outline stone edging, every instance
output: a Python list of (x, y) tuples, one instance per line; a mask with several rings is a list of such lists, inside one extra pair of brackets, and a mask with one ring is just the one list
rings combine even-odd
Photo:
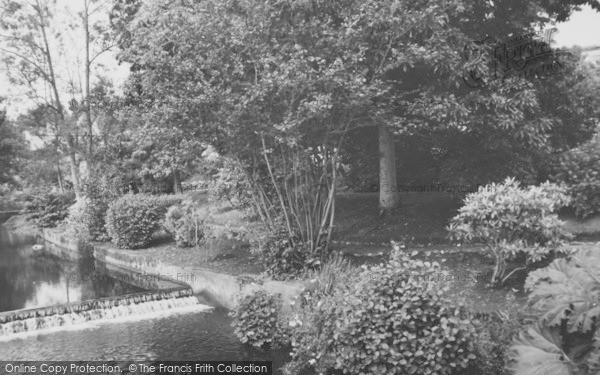
[(235, 276), (213, 272), (209, 270), (175, 265), (157, 261), (147, 257), (136, 254), (136, 250), (123, 250), (114, 248), (109, 244), (100, 244), (96, 243), (92, 246), (82, 247), (61, 235), (58, 231), (45, 228), (42, 232), (42, 238), (51, 244), (61, 248), (75, 258), (91, 256), (104, 263), (141, 274), (146, 276), (169, 280), (188, 285), (192, 290), (194, 294), (204, 299), (205, 303), (212, 306), (223, 307), (234, 310), (240, 298), (259, 290), (264, 290), (269, 293), (280, 294), (285, 302), (289, 302), (299, 294), (304, 284), (300, 282), (287, 282), (268, 280), (263, 282), (254, 280), (252, 276), (245, 275)]

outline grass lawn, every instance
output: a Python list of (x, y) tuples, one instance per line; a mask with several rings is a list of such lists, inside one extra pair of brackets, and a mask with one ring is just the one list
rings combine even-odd
[(131, 250), (142, 256), (150, 258), (167, 264), (171, 264), (199, 269), (206, 269), (214, 272), (227, 274), (235, 276), (245, 274), (259, 274), (265, 270), (258, 258), (250, 252), (250, 246), (246, 243), (240, 241), (224, 239), (217, 239), (211, 240), (197, 247), (189, 247), (185, 248), (179, 247), (169, 238), (159, 233), (159, 235), (147, 249)]
[(375, 243), (387, 243), (391, 240), (401, 241), (412, 244), (447, 244), (445, 227), (449, 219), (454, 216), (461, 203), (457, 198), (445, 193), (409, 193), (401, 195), (401, 205), (392, 213), (386, 217), (381, 217), (379, 213), (378, 200), (378, 193), (351, 193), (338, 196), (336, 200), (336, 226), (334, 234), (334, 238), (339, 241)]
[[(519, 272), (512, 277), (504, 288), (494, 288), (488, 285), (494, 264), (480, 245), (460, 247), (449, 243), (446, 236), (445, 226), (460, 206), (460, 201), (448, 194), (432, 193), (414, 193), (402, 195), (402, 206), (392, 214), (384, 218), (379, 215), (377, 194), (342, 194), (337, 200), (336, 228), (334, 250), (343, 252), (351, 258), (356, 265), (379, 263), (385, 261), (391, 249), (390, 240), (400, 241), (405, 244), (407, 253), (417, 251), (416, 257), (425, 261), (437, 261), (440, 265), (440, 272), (435, 279), (448, 289), (447, 294), (454, 302), (464, 304), (474, 310), (485, 312), (521, 310), (526, 306), (526, 294), (522, 287), (527, 272)], [(179, 248), (165, 238), (154, 243), (150, 248), (139, 251), (166, 262), (174, 262), (236, 275), (260, 273), (265, 270), (259, 259), (249, 251), (249, 245), (239, 241), (222, 239), (212, 241), (198, 248)], [(211, 210), (211, 221), (222, 226), (242, 227), (256, 224), (248, 221), (241, 213), (226, 206), (213, 207), (209, 204), (206, 194), (194, 193), (193, 198), (200, 206)], [(569, 228), (581, 228), (582, 224), (565, 214)], [(580, 243), (573, 246), (597, 246), (590, 243)], [(587, 230), (592, 232), (595, 227), (588, 225)]]

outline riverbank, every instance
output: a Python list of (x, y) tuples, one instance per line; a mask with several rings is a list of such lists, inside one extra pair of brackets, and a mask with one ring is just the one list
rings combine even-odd
[(10, 231), (36, 236), (43, 240), (46, 246), (56, 255), (69, 260), (92, 257), (107, 264), (161, 279), (170, 280), (188, 285), (203, 303), (213, 306), (234, 309), (240, 299), (259, 290), (281, 295), (284, 301), (290, 301), (302, 290), (303, 281), (287, 282), (270, 280), (262, 274), (263, 268), (258, 260), (249, 251), (248, 247), (238, 241), (221, 239), (205, 243), (202, 247), (190, 248), (179, 248), (172, 243), (159, 240), (147, 249), (125, 250), (116, 248), (109, 243), (94, 243), (83, 246), (69, 239), (60, 228), (38, 228), (23, 215), (15, 215), (4, 224)]
[[(452, 197), (420, 194), (406, 195), (401, 208), (391, 216), (380, 218), (376, 210), (377, 202), (374, 194), (349, 194), (340, 197), (338, 221), (335, 239), (332, 248), (349, 256), (356, 265), (380, 263), (386, 261), (391, 248), (389, 240), (398, 240), (407, 251), (426, 261), (437, 261), (442, 265), (441, 270), (452, 295), (479, 309), (493, 310), (503, 304), (506, 298), (519, 299), (525, 295), (521, 287), (516, 287), (514, 292), (507, 288), (500, 291), (490, 289), (487, 284), (492, 263), (481, 246), (456, 246), (443, 241), (442, 236), (446, 220), (452, 216), (456, 207)], [(274, 281), (264, 275), (264, 266), (259, 258), (250, 251), (250, 245), (239, 236), (214, 235), (200, 246), (187, 248), (177, 247), (168, 236), (159, 234), (147, 249), (131, 250), (116, 249), (111, 243), (95, 243), (88, 247), (73, 243), (57, 229), (44, 229), (41, 234), (45, 241), (60, 249), (69, 249), (68, 253), (83, 257), (91, 257), (108, 264), (144, 274), (157, 276), (185, 283), (208, 304), (234, 309), (240, 298), (259, 290), (281, 294), (285, 300), (290, 300), (298, 294), (305, 282), (301, 281), (288, 282)], [(210, 211), (210, 225), (227, 234), (243, 233), (255, 223), (248, 220), (241, 212), (209, 203), (205, 193), (195, 193), (191, 197), (199, 207)], [(32, 234), (39, 233), (21, 214), (8, 220), (7, 226), (15, 231)], [(600, 233), (595, 221), (580, 221), (570, 218), (567, 224), (572, 231), (585, 227), (586, 235)], [(436, 206), (438, 214), (425, 227), (426, 207)], [(517, 276), (514, 285), (521, 285), (524, 274)], [(591, 242), (581, 242), (578, 246), (598, 246)], [(413, 214), (412, 223), (402, 221)], [(65, 257), (70, 254), (60, 254)]]

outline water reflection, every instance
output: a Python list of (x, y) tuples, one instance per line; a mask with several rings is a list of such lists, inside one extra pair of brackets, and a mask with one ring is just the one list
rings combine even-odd
[(13, 233), (0, 226), (0, 311), (7, 311), (19, 309), (41, 307), (76, 301), (134, 293), (144, 291), (144, 288), (120, 281), (109, 275), (99, 276), (103, 271), (96, 268), (93, 260), (89, 259), (74, 261), (60, 259), (51, 253), (35, 251), (31, 248), (36, 240), (32, 237)]

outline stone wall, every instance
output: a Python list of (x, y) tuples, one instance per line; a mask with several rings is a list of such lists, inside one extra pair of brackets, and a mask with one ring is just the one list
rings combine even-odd
[(116, 249), (110, 244), (102, 244), (96, 243), (92, 246), (83, 247), (66, 238), (60, 230), (46, 228), (42, 230), (42, 235), (46, 248), (60, 256), (68, 258), (93, 257), (98, 261), (130, 271), (134, 271), (143, 275), (149, 275), (187, 285), (193, 290), (194, 294), (201, 298), (205, 304), (231, 309), (235, 308), (241, 298), (259, 290), (264, 290), (270, 293), (280, 294), (285, 302), (289, 302), (299, 294), (304, 284), (300, 282), (287, 282), (268, 280), (263, 282), (249, 276), (234, 276), (214, 272), (210, 270), (163, 263), (147, 257), (140, 255), (135, 251)]

